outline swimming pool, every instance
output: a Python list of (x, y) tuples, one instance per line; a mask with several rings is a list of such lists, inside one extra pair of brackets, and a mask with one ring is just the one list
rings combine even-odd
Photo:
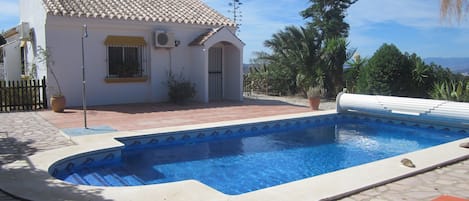
[(468, 131), (464, 129), (437, 126), (419, 123), (393, 120), (389, 119), (340, 114), (275, 121), (196, 130), (192, 130), (169, 133), (121, 138), (117, 139), (126, 145), (122, 148), (118, 148), (95, 153), (96, 157), (84, 155), (67, 160), (63, 160), (53, 165), (49, 170), (53, 176), (71, 183), (84, 185), (111, 186), (146, 185), (193, 179), (197, 180), (227, 194), (236, 195), (306, 178), (410, 152), (463, 138), (469, 137)]

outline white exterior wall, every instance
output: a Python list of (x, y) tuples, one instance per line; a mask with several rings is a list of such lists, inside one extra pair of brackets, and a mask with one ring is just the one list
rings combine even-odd
[(201, 102), (207, 103), (209, 102), (208, 85), (208, 49), (207, 49), (203, 46), (193, 46), (192, 48), (191, 46), (192, 54), (192, 60), (195, 64), (199, 64), (190, 69), (191, 76), (194, 80), (196, 91), (196, 95), (195, 99)]
[[(197, 93), (195, 99), (197, 101), (203, 101), (199, 95), (204, 92), (198, 88), (205, 77), (199, 75), (201, 69), (205, 68), (204, 63), (200, 59), (200, 55), (190, 47), (187, 45), (209, 28), (209, 27), (189, 25), (174, 24), (172, 25), (161, 25), (151, 26), (148, 31), (150, 34), (155, 30), (163, 30), (169, 32), (173, 32), (175, 35), (175, 39), (180, 41), (180, 45), (177, 47), (169, 49), (151, 47), (151, 61), (152, 85), (154, 89), (153, 93), (155, 93), (153, 101), (168, 101), (167, 93), (168, 93), (166, 85), (168, 72), (170, 71), (174, 74), (176, 79), (181, 75), (188, 81), (195, 83)], [(154, 42), (151, 39), (150, 42)]]
[(240, 61), (240, 57), (242, 57), (242, 52), (240, 52), (237, 48), (232, 45), (224, 46), (224, 52), (227, 56), (224, 57), (224, 77), (225, 99), (231, 100), (242, 101), (243, 95), (242, 96), (243, 84), (243, 76), (242, 67), (240, 67), (242, 59)]
[(4, 80), (11, 81), (20, 80), (21, 78), (21, 53), (20, 42), (18, 41), (16, 36), (10, 38), (4, 46), (3, 44), (4, 58)]
[[(166, 82), (169, 69), (177, 76), (181, 73), (185, 79), (197, 84), (197, 101), (205, 101), (206, 91), (198, 88), (206, 77), (197, 72), (206, 67), (203, 61), (194, 55), (194, 48), (187, 46), (191, 41), (206, 31), (208, 27), (176, 24), (162, 24), (105, 20), (69, 18), (52, 16), (47, 19), (47, 46), (54, 62), (52, 68), (59, 80), (62, 91), (67, 100), (67, 106), (82, 106), (81, 46), (82, 26), (87, 23), (88, 28), (88, 36), (85, 40), (85, 59), (87, 94), (87, 105), (96, 105), (147, 102), (159, 102), (168, 100)], [(146, 82), (124, 83), (106, 83), (107, 69), (106, 47), (104, 43), (106, 37), (111, 35), (118, 36), (136, 36), (143, 37), (147, 43), (146, 50), (146, 61), (144, 61), (149, 78)], [(175, 33), (175, 39), (181, 41), (180, 46), (170, 49), (154, 48), (153, 43), (153, 30), (163, 30)], [(53, 83), (49, 74), (49, 85), (54, 88)]]
[[(222, 29), (205, 42), (204, 47), (207, 49), (220, 43), (220, 42), (224, 42), (223, 49), (223, 85), (224, 99), (240, 101), (244, 100), (242, 92), (243, 88), (243, 63), (242, 65), (243, 57), (243, 50), (244, 44), (238, 39), (234, 35), (228, 28)], [(208, 51), (205, 51), (205, 60), (208, 64)], [(208, 90), (208, 80), (206, 83)], [(207, 74), (208, 72), (206, 69), (205, 71)]]
[[(46, 40), (45, 36), (46, 16), (45, 10), (43, 6), (42, 1), (20, 0), (20, 22), (28, 22), (31, 29), (33, 33), (31, 40), (26, 43), (26, 59), (27, 63), (26, 70), (27, 71), (31, 70), (32, 65), (38, 55), (37, 54), (37, 49), (40, 47), (46, 49)], [(37, 67), (36, 66), (37, 75), (36, 73), (37, 78), (42, 78), (43, 76), (47, 76), (47, 71), (45, 63), (36, 63)]]
[[(232, 33), (225, 29), (216, 34), (216, 39), (210, 39), (212, 44), (203, 46), (189, 47), (189, 43), (209, 29), (217, 27), (208, 26), (132, 21), (54, 16), (47, 16), (41, 1), (20, 0), (20, 17), (22, 22), (28, 22), (34, 33), (33, 41), (27, 43), (27, 57), (28, 63), (32, 63), (38, 56), (38, 47), (46, 48), (52, 60), (50, 67), (57, 77), (63, 94), (66, 98), (68, 107), (82, 105), (82, 63), (81, 46), (82, 28), (85, 23), (88, 27), (88, 38), (84, 39), (85, 47), (85, 60), (87, 95), (87, 105), (99, 105), (146, 102), (160, 102), (168, 100), (166, 83), (169, 70), (178, 77), (181, 72), (183, 77), (196, 85), (196, 101), (208, 102), (208, 48), (222, 40), (232, 43), (240, 50), (233, 53), (240, 59), (236, 64), (227, 65), (227, 67), (240, 66), (238, 71), (242, 72), (242, 42), (236, 39)], [(105, 41), (106, 37), (111, 36), (134, 36), (143, 37), (146, 42), (144, 64), (146, 68), (148, 78), (147, 82), (117, 83), (105, 83), (108, 68)], [(175, 33), (175, 39), (180, 41), (180, 46), (170, 49), (154, 48), (153, 33), (156, 29)], [(50, 71), (47, 70), (45, 64), (36, 62), (38, 78), (47, 77), (48, 97), (58, 93), (57, 84)], [(235, 93), (241, 96), (230, 94), (226, 98), (242, 101), (242, 87)], [(231, 90), (235, 88), (232, 80), (227, 84)], [(230, 69), (229, 75), (233, 74)]]

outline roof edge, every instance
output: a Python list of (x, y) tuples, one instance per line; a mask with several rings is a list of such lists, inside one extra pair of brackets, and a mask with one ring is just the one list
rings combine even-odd
[(206, 32), (200, 35), (196, 38), (190, 43), (189, 42), (189, 46), (203, 46), (205, 43), (207, 41), (212, 37), (224, 29), (228, 29), (229, 32), (238, 40), (244, 45), (246, 44), (230, 30), (229, 30), (227, 26), (221, 26), (221, 27), (210, 29)]

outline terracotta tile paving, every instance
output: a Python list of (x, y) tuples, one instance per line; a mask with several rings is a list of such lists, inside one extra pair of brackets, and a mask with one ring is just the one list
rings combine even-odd
[[(87, 112), (87, 117), (88, 127), (99, 126), (109, 126), (120, 131), (145, 129), (163, 127), (207, 123), (243, 119), (307, 112), (312, 111), (308, 107), (290, 104), (277, 101), (253, 100), (249, 100), (242, 103), (238, 102), (219, 102), (207, 104), (196, 103), (180, 106), (167, 103), (143, 104), (100, 106), (90, 107)], [(59, 129), (68, 128), (78, 128), (83, 127), (83, 111), (80, 107), (79, 108), (66, 109), (65, 113), (55, 113), (51, 111), (38, 112), (42, 117)]]

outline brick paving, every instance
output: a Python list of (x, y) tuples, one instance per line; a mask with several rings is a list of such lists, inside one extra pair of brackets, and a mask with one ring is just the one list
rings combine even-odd
[[(302, 105), (296, 105), (274, 100), (260, 100), (248, 99), (242, 103), (238, 102), (218, 102), (207, 104), (198, 103), (180, 106), (164, 103), (142, 104), (115, 105), (90, 107), (87, 112), (87, 120), (89, 127), (98, 126), (108, 126), (120, 131), (149, 129), (162, 127), (186, 125), (216, 122), (252, 118), (307, 112), (312, 111), (309, 107)], [(83, 127), (83, 112), (80, 107), (75, 109), (66, 109), (65, 113), (55, 113), (51, 111), (39, 112), (40, 115), (56, 127), (61, 129), (66, 128), (78, 128)], [(306, 104), (306, 99), (302, 101)]]
[[(307, 107), (301, 106), (307, 104), (298, 99), (288, 104), (283, 103), (272, 99), (270, 100), (247, 100), (244, 104), (238, 103), (222, 103), (207, 105), (174, 106), (162, 104), (111, 106), (97, 107), (90, 109), (89, 118), (91, 125), (108, 125), (119, 130), (129, 130), (198, 123), (245, 118), (251, 118), (272, 115), (287, 114), (310, 111)], [(82, 127), (82, 114), (79, 109), (73, 110), (69, 109), (65, 114), (53, 113), (49, 111), (36, 112), (0, 113), (0, 165), (18, 160), (41, 151), (50, 150), (74, 144), (61, 134), (58, 128), (75, 127)], [(341, 199), (343, 201), (377, 201), (400, 200), (431, 200), (440, 195), (446, 194), (469, 199), (469, 160), (461, 162), (432, 171), (375, 188)], [(17, 199), (5, 194), (0, 191), (0, 201), (17, 201)], [(334, 108), (334, 103), (325, 103), (319, 108), (330, 109)]]

